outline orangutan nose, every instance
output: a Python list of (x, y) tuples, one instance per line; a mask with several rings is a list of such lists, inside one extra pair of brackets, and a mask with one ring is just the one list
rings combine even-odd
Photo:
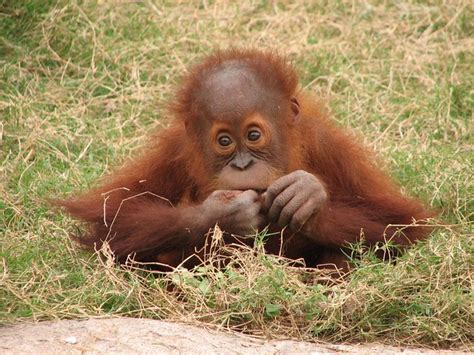
[(234, 168), (241, 171), (245, 170), (251, 166), (253, 165), (254, 161), (253, 157), (249, 154), (248, 153), (246, 154), (238, 153), (236, 157), (232, 160), (231, 165)]

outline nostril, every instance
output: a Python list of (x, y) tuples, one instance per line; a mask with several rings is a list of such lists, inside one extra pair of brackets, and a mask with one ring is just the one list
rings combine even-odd
[(254, 160), (252, 159), (235, 159), (231, 164), (231, 166), (237, 169), (242, 171), (245, 170), (254, 164)]
[(242, 165), (236, 163), (232, 163), (231, 166), (236, 169), (239, 170), (244, 170), (245, 168), (241, 166)]
[(250, 159), (247, 163), (244, 169), (248, 168), (254, 164), (254, 160), (252, 159)]

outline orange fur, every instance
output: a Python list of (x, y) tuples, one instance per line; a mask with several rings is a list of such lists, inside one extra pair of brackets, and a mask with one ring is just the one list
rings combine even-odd
[[(89, 234), (76, 239), (88, 248), (107, 240), (121, 262), (130, 254), (140, 261), (157, 261), (162, 254), (163, 260), (174, 265), (204, 244), (204, 236), (213, 225), (204, 225), (199, 218), (199, 206), (216, 187), (214, 174), (207, 164), (208, 157), (202, 152), (203, 136), (185, 126), (191, 123), (199, 128), (200, 113), (195, 98), (206, 75), (224, 62), (233, 60), (244, 61), (252, 67), (256, 76), (285, 101), (296, 95), (302, 109), (296, 123), (278, 123), (283, 139), (279, 144), (288, 154), (287, 173), (301, 169), (318, 176), (328, 189), (329, 203), (305, 228), (315, 238), (307, 238), (300, 235), (285, 239), (284, 254), (294, 258), (304, 257), (311, 266), (328, 260), (328, 255), (342, 255), (340, 251), (347, 243), (359, 240), (362, 231), (367, 244), (373, 244), (391, 237), (399, 244), (407, 245), (428, 235), (429, 227), (408, 227), (396, 235), (395, 227), (387, 228), (390, 224), (410, 224), (416, 220), (423, 220), (433, 215), (418, 200), (402, 195), (397, 185), (376, 167), (371, 154), (357, 143), (355, 139), (331, 122), (315, 99), (297, 90), (297, 75), (285, 59), (274, 54), (251, 50), (231, 50), (212, 54), (191, 70), (178, 90), (176, 102), (170, 106), (175, 118), (169, 127), (158, 133), (143, 154), (103, 180), (100, 186), (81, 195), (57, 202), (69, 213), (89, 224)], [(269, 241), (268, 251), (277, 253), (282, 247), (276, 241)], [(334, 257), (334, 262), (340, 263), (339, 257)]]

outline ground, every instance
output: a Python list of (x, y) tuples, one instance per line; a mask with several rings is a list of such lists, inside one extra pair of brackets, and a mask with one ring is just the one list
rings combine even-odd
[(0, 350), (3, 354), (11, 352), (34, 353), (86, 354), (91, 353), (161, 353), (250, 354), (279, 354), (294, 353), (329, 354), (350, 353), (371, 355), (372, 354), (453, 354), (458, 352), (452, 351), (437, 351), (421, 348), (405, 348), (388, 346), (381, 344), (332, 344), (301, 342), (289, 340), (265, 340), (232, 332), (217, 331), (200, 327), (147, 319), (116, 318), (114, 319), (100, 319), (53, 321), (36, 324), (20, 324), (2, 329), (0, 333)]

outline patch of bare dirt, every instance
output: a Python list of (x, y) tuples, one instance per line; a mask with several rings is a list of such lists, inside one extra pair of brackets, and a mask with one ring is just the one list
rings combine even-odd
[(348, 345), (336, 345), (320, 344), (287, 340), (263, 340), (240, 334), (206, 329), (202, 327), (193, 326), (148, 319), (120, 318), (107, 319), (69, 320), (32, 323), (21, 323), (0, 328), (0, 353), (56, 353), (67, 354), (100, 353), (199, 353), (214, 354), (220, 353), (237, 354), (243, 353), (266, 354), (305, 353), (320, 354), (351, 353), (363, 354), (424, 354), (437, 353), (454, 354), (454, 351), (433, 351), (425, 349), (391, 347), (378, 344)]

